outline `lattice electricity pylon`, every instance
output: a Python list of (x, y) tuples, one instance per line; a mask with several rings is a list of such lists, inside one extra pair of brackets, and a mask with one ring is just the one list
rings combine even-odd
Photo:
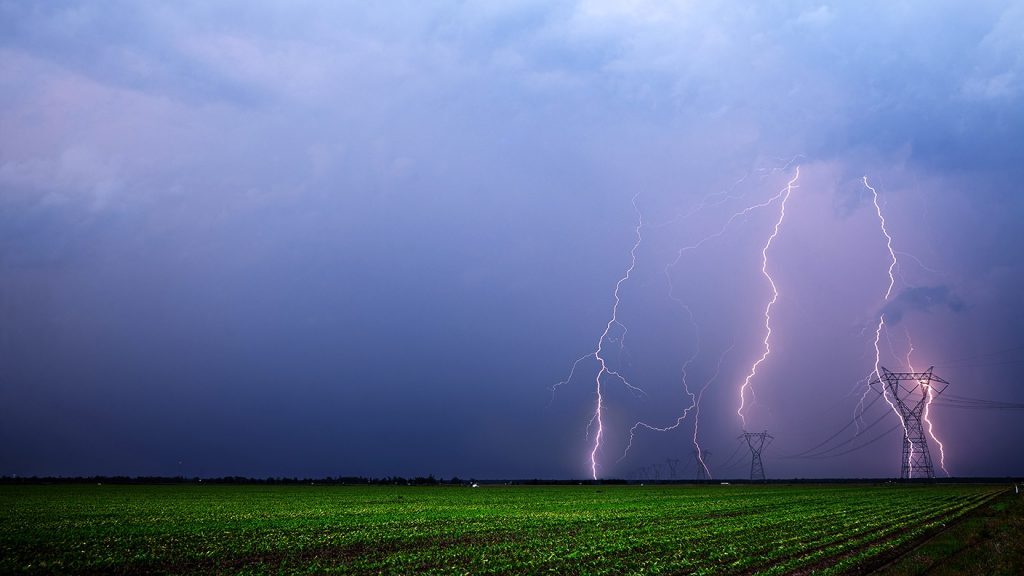
[(765, 431), (760, 433), (755, 433), (743, 432), (737, 439), (745, 439), (751, 451), (752, 459), (750, 477), (751, 481), (765, 481), (765, 476), (761, 454), (765, 445), (765, 441), (775, 439)]
[(677, 458), (666, 458), (665, 461), (670, 471), (670, 479), (674, 481), (677, 477), (677, 470), (678, 464), (680, 460)]
[[(934, 472), (922, 420), (922, 416), (929, 403), (929, 398), (933, 399), (939, 395), (948, 387), (950, 383), (932, 374), (934, 366), (923, 372), (894, 373), (881, 366), (881, 375), (868, 384), (874, 389), (884, 395), (898, 409), (905, 431), (903, 442), (903, 454), (901, 470), (901, 479), (922, 478), (934, 478)], [(903, 382), (913, 382), (909, 387)]]

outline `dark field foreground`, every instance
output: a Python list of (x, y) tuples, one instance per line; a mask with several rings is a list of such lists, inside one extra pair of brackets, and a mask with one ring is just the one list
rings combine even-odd
[(56, 485), (52, 486), (0, 486), (0, 573), (133, 574), (187, 573), (498, 574), (713, 574), (864, 573), (885, 564), (918, 540), (940, 532), (949, 522), (992, 500), (1005, 486), (949, 485), (518, 486), (450, 487), (308, 486), (172, 486)]
[(923, 574), (934, 576), (992, 576), (996, 575), (1019, 576), (1024, 573), (1024, 494), (1016, 495), (1012, 491), (983, 505), (949, 528), (930, 538), (879, 572), (880, 576), (905, 576)]

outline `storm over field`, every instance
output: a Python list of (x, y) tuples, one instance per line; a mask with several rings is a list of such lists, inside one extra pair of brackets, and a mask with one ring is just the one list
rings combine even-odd
[(933, 369), (949, 386), (930, 401), (925, 428), (937, 477), (1024, 475), (1024, 445), (1019, 438), (1024, 360), (1024, 226), (1024, 3), (1008, 1), (954, 2), (765, 3), (612, 1), (498, 2), (181, 2), (166, 6), (135, 2), (0, 2), (0, 475), (413, 476), (496, 478), (609, 478), (698, 477), (698, 445), (711, 478), (747, 477), (752, 459), (740, 432), (769, 432), (763, 465), (768, 478), (899, 477), (903, 431), (891, 398), (866, 385), (883, 367), (899, 372)]

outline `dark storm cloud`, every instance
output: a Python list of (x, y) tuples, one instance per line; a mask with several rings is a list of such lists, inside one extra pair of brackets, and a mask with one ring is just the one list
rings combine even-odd
[[(633, 238), (635, 193), (650, 227), (620, 310), (631, 329), (622, 365), (657, 398), (647, 403), (614, 390), (611, 417), (621, 428), (640, 415), (672, 420), (678, 407), (680, 360), (700, 348), (692, 378), (711, 378), (723, 351), (735, 343), (702, 413), (710, 443), (736, 436), (734, 385), (757, 352), (765, 286), (759, 259), (771, 213), (761, 210), (682, 262), (677, 285), (704, 329), (697, 337), (665, 290), (664, 268), (682, 246), (718, 230), (731, 213), (778, 190), (787, 161), (798, 157), (806, 175), (772, 256), (781, 285), (775, 363), (766, 364), (760, 408), (794, 439), (821, 432), (797, 396), (833, 405), (847, 382), (810, 382), (796, 369), (862, 378), (869, 342), (843, 332), (882, 304), (888, 253), (860, 176), (875, 183), (892, 229), (909, 283), (882, 311), (909, 331), (919, 357), (937, 358), (956, 346), (993, 347), (1021, 330), (1018, 221), (1024, 205), (1015, 195), (1024, 126), (1024, 7), (1014, 2), (727, 3), (627, 2), (182, 2), (166, 7), (134, 2), (0, 2), (0, 399), (0, 473), (417, 474), (578, 477), (593, 390), (580, 378), (545, 412), (547, 390), (599, 335)], [(780, 470), (779, 474), (886, 473), (866, 459)], [(664, 458), (665, 445), (647, 435), (634, 457)], [(723, 202), (693, 217), (672, 219), (723, 190)], [(895, 331), (890, 362), (903, 361), (906, 346)], [(992, 470), (993, 462), (978, 456), (960, 470)], [(996, 423), (970, 433), (1002, 438)], [(712, 446), (725, 459), (733, 443)]]
[(947, 286), (917, 286), (906, 288), (901, 291), (888, 303), (884, 306), (881, 312), (884, 316), (886, 321), (894, 325), (899, 324), (908, 312), (930, 312), (936, 309), (944, 309), (954, 312), (962, 312), (967, 305)]
[[(51, 3), (28, 4), (9, 2), (0, 7), (3, 20), (0, 45), (9, 49), (26, 50), (36, 56), (47, 59), (106, 84), (199, 102), (224, 100), (236, 104), (255, 103), (265, 96), (257, 87), (215, 68), (178, 33), (177, 29), (191, 16), (202, 18), (202, 14), (183, 6), (178, 10), (147, 9), (134, 3), (83, 4)], [(189, 33), (200, 34), (203, 28), (196, 29), (194, 20)]]

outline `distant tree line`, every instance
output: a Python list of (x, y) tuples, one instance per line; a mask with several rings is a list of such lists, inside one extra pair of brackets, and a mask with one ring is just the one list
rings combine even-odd
[[(501, 479), (467, 480), (454, 476), (448, 479), (437, 478), (431, 474), (427, 476), (404, 477), (400, 476), (377, 477), (345, 476), (314, 478), (280, 477), (256, 478), (240, 476), (227, 476), (212, 478), (173, 476), (103, 476), (74, 477), (52, 476), (0, 476), (0, 485), (35, 484), (112, 484), (127, 485), (194, 484), (198, 485), (211, 484), (219, 485), (240, 484), (281, 485), (365, 485), (434, 486), (513, 485), (584, 485), (701, 484), (746, 484), (751, 482), (745, 479), (713, 480), (668, 480), (644, 481), (617, 479), (587, 480), (571, 479)], [(756, 482), (763, 484), (908, 484), (949, 483), (958, 484), (1023, 482), (1024, 479), (1011, 477), (955, 477), (948, 478), (902, 480), (873, 478), (825, 479), (772, 479)]]
[(431, 474), (427, 476), (404, 477), (400, 476), (372, 477), (360, 476), (344, 476), (313, 478), (283, 477), (256, 478), (241, 476), (228, 476), (207, 478), (176, 476), (98, 476), (76, 477), (52, 476), (0, 476), (0, 484), (252, 484), (275, 485), (389, 485), (426, 486), (449, 485), (469, 486), (483, 484), (536, 485), (603, 485), (632, 483), (621, 479), (592, 480), (558, 479), (518, 479), (514, 480), (490, 479), (485, 480), (465, 479), (456, 476), (446, 479), (436, 477)]
[(390, 476), (378, 478), (358, 476), (346, 476), (315, 478), (281, 477), (256, 478), (241, 476), (228, 476), (207, 478), (176, 476), (171, 477), (159, 476), (102, 476), (72, 477), (6, 476), (0, 477), (0, 483), (5, 484), (180, 484), (254, 484), (277, 485), (415, 485), (460, 485), (473, 484), (474, 480), (463, 480), (457, 477), (442, 479), (430, 475), (411, 477)]

